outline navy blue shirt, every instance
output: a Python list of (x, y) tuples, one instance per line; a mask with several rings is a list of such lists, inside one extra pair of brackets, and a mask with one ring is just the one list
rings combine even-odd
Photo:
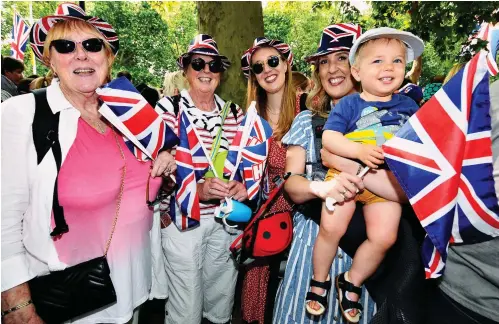
[(324, 130), (331, 130), (346, 134), (356, 131), (363, 130), (372, 130), (376, 133), (383, 132), (395, 134), (407, 120), (413, 114), (417, 111), (419, 107), (414, 100), (406, 96), (398, 94), (393, 94), (391, 100), (387, 102), (367, 101), (361, 98), (359, 93), (355, 93), (342, 98), (332, 110), (324, 127)]

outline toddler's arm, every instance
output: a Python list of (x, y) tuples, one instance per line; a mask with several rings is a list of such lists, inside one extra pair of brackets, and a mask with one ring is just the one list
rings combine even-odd
[(323, 133), (323, 147), (332, 153), (347, 158), (362, 160), (363, 163), (371, 168), (376, 169), (378, 164), (382, 164), (384, 159), (382, 149), (376, 146), (353, 142), (344, 137), (342, 133), (330, 130), (325, 130)]

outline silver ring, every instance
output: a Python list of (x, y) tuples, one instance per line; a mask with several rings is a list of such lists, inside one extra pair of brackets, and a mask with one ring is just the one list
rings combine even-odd
[(348, 191), (346, 189), (342, 191), (339, 193), (343, 195)]
[(342, 196), (345, 202), (347, 199), (347, 198), (344, 193), (340, 193)]

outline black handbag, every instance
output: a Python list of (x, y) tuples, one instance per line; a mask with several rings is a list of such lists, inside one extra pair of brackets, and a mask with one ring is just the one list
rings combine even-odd
[[(110, 269), (106, 258), (115, 229), (117, 223), (124, 187), (124, 183), (126, 171), (126, 163), (122, 170), (121, 183), (119, 195), (117, 200), (116, 211), (110, 236), (107, 242), (104, 255), (71, 267), (61, 271), (56, 271), (44, 276), (37, 277), (29, 281), (31, 293), (31, 297), (35, 306), (37, 314), (48, 324), (57, 323), (61, 323), (77, 317), (83, 317), (88, 313), (105, 307), (117, 301), (115, 290), (110, 275)], [(124, 152), (119, 143), (114, 129), (113, 133), (120, 151), (123, 160), (125, 160)]]

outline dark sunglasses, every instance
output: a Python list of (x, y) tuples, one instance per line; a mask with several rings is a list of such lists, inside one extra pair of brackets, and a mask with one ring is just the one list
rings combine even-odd
[[(275, 56), (269, 56), (267, 59), (267, 65), (272, 68), (276, 68), (280, 63), (280, 59), (279, 57), (274, 55)], [(264, 70), (264, 63), (259, 61), (259, 62), (254, 63), (251, 67), (251, 69), (255, 75), (262, 73)]]
[(191, 60), (190, 64), (193, 69), (198, 72), (204, 69), (206, 64), (208, 64), (209, 68), (209, 70), (213, 73), (219, 73), (224, 71), (224, 68), (221, 60), (219, 59), (215, 59), (209, 62), (204, 61), (202, 58), (198, 58)]
[(99, 38), (91, 38), (80, 42), (76, 42), (69, 40), (62, 39), (54, 40), (50, 43), (50, 47), (54, 47), (58, 53), (63, 54), (73, 53), (76, 49), (76, 44), (81, 43), (85, 51), (90, 52), (96, 53), (101, 51), (104, 45), (104, 41)]

